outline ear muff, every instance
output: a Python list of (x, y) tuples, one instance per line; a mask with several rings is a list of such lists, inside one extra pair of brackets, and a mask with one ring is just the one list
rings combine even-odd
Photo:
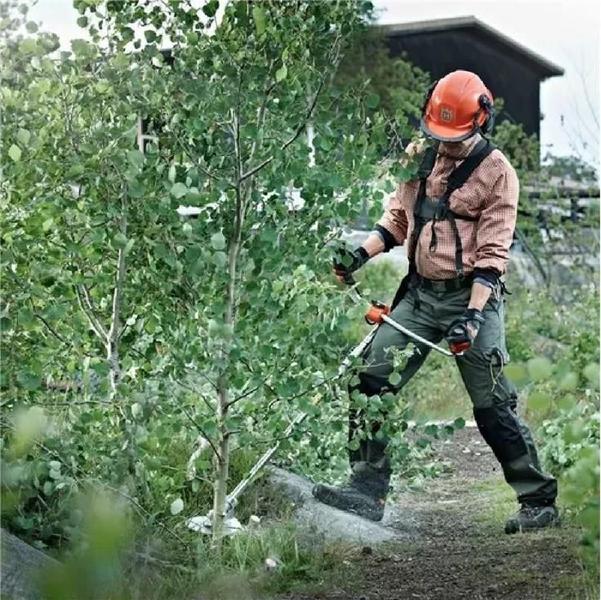
[[(493, 104), (490, 98), (486, 94), (481, 94), (478, 99), (478, 102), (480, 106), (482, 111), (486, 113), (486, 118), (483, 124), (479, 128), (482, 133), (486, 135), (490, 134), (493, 130), (496, 114)], [(476, 123), (478, 118), (479, 115), (476, 115)]]

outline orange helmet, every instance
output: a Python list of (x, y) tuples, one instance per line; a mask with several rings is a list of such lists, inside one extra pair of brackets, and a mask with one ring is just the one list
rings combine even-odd
[(427, 94), (422, 112), (421, 128), (427, 136), (445, 142), (458, 142), (468, 138), (477, 132), (489, 133), (492, 129), (494, 119), (493, 100), (492, 94), (476, 74), (468, 71), (458, 70), (450, 73), (433, 84)]

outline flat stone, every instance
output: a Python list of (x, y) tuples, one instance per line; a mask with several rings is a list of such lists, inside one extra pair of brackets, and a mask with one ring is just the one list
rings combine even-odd
[(1, 535), (2, 559), (0, 565), (0, 576), (2, 584), (2, 598), (13, 600), (40, 600), (42, 596), (36, 585), (37, 576), (39, 572), (50, 566), (58, 564), (55, 560), (3, 529)]

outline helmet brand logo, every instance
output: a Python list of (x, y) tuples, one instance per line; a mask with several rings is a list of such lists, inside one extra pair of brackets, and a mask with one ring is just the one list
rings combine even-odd
[(449, 123), (453, 121), (454, 116), (454, 112), (451, 108), (447, 107), (442, 107), (440, 111), (440, 119), (445, 122)]

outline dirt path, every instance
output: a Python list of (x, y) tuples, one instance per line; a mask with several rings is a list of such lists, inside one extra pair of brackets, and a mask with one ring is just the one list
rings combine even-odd
[(438, 445), (442, 458), (450, 463), (450, 472), (445, 476), (429, 481), (424, 491), (399, 493), (393, 501), (391, 513), (386, 519), (389, 526), (411, 533), (411, 542), (393, 543), (350, 551), (344, 572), (336, 573), (312, 589), (286, 594), (281, 600), (403, 600), (407, 599), (442, 600), (468, 599), (473, 600), (525, 600), (586, 599), (581, 567), (575, 555), (577, 532), (567, 527), (520, 535), (508, 536), (503, 533), (504, 520), (516, 507), (511, 490), (505, 485), (493, 455), (481, 439), (476, 429), (467, 428), (456, 434), (452, 440)]

